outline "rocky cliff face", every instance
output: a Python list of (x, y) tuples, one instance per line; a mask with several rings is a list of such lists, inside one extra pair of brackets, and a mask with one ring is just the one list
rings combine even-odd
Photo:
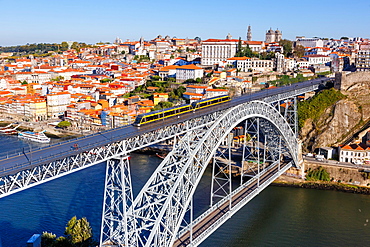
[[(358, 77), (354, 78), (348, 76), (345, 78), (346, 82), (346, 88), (341, 87), (341, 92), (348, 97), (347, 98), (339, 101), (335, 104), (327, 109), (316, 122), (310, 119), (306, 120), (304, 127), (301, 129), (300, 134), (303, 144), (303, 150), (308, 151), (313, 151), (316, 147), (332, 146), (339, 145), (347, 138), (363, 127), (364, 124), (370, 120), (370, 76), (363, 77), (363, 74), (357, 72), (352, 74), (359, 76), (360, 74), (362, 79), (358, 81)], [(352, 80), (352, 84), (348, 82)]]

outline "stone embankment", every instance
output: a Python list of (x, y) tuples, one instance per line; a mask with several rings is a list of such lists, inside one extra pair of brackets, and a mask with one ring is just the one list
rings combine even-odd
[(370, 195), (370, 188), (368, 187), (350, 185), (341, 183), (333, 182), (313, 182), (309, 181), (305, 182), (288, 182), (279, 180), (272, 182), (272, 185), (276, 186), (287, 187), (306, 188), (310, 189), (331, 190), (345, 192)]
[[(301, 169), (292, 168), (287, 171), (286, 174), (278, 178), (273, 184), (277, 186), (287, 186), (301, 188), (319, 189), (326, 190), (331, 190), (355, 193), (364, 194), (370, 195), (370, 180), (367, 175), (367, 173), (363, 172), (363, 168), (354, 166), (350, 164), (340, 163), (328, 161), (328, 163), (324, 162), (312, 161), (308, 160), (304, 160)], [(305, 181), (304, 178), (306, 173), (309, 169), (313, 170), (321, 166), (330, 174), (331, 180), (330, 182), (316, 181)]]

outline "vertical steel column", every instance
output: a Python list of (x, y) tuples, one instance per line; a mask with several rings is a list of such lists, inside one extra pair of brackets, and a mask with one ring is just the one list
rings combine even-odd
[(264, 149), (263, 154), (263, 170), (265, 170), (266, 166), (266, 149), (267, 147), (266, 142), (267, 144), (266, 139), (266, 134), (263, 135), (264, 138), (263, 151)]
[(134, 217), (128, 212), (129, 208), (132, 204), (133, 200), (129, 162), (130, 157), (127, 154), (122, 156), (108, 160), (106, 166), (106, 174), (104, 195), (104, 199), (102, 220), (100, 240), (100, 246), (120, 245), (131, 246), (136, 246), (136, 236), (134, 230)]
[(247, 143), (247, 139), (248, 131), (247, 133), (248, 125), (247, 127), (248, 120), (245, 120), (244, 131), (244, 137), (242, 153), (241, 170), (240, 175), (241, 173), (240, 180), (240, 185), (244, 184), (243, 183), (244, 171), (245, 160), (246, 162), (245, 157), (245, 152)]
[(215, 179), (216, 169), (216, 157), (215, 159), (216, 154), (216, 152), (213, 156), (212, 161), (213, 159), (212, 165), (213, 163), (212, 168), (212, 178), (211, 185), (210, 202), (210, 207), (214, 206), (213, 205), (213, 200), (215, 188), (214, 183), (215, 185), (215, 181), (216, 177)]
[(193, 246), (193, 196), (191, 196), (190, 205), (190, 246)]
[(298, 138), (298, 117), (297, 110), (298, 112), (297, 107), (297, 96), (295, 96), (294, 99), (294, 110), (293, 108), (294, 114), (293, 112), (294, 116), (294, 128), (293, 130), (295, 134), (296, 138)]
[(232, 179), (231, 162), (231, 149), (232, 137), (232, 133), (228, 134), (228, 160), (229, 178), (228, 182), (229, 184), (229, 209), (231, 212), (232, 204), (232, 184), (231, 177)]
[(281, 149), (282, 151), (281, 142), (281, 137), (279, 134), (279, 143), (278, 150), (279, 148), (278, 155), (278, 169), (280, 172), (281, 160)]
[[(212, 179), (211, 184), (211, 196), (210, 205), (211, 207), (216, 203), (214, 198), (224, 198), (230, 196), (232, 190), (232, 182), (231, 184), (232, 177), (232, 173), (231, 166), (232, 168), (231, 153), (231, 148), (232, 136), (230, 133), (226, 138), (227, 143), (227, 147), (219, 148), (215, 153), (213, 157)], [(231, 201), (231, 196), (229, 199)], [(230, 203), (231, 208), (231, 202)]]
[(257, 140), (256, 144), (258, 145), (257, 151), (258, 150), (257, 156), (258, 168), (257, 179), (258, 177), (257, 183), (257, 187), (259, 187), (260, 183), (260, 120), (261, 119), (257, 118)]

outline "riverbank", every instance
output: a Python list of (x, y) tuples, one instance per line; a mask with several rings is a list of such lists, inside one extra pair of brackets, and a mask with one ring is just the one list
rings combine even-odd
[[(82, 134), (75, 131), (66, 130), (62, 129), (54, 129), (56, 128), (50, 126), (45, 123), (41, 123), (41, 122), (37, 124), (32, 123), (28, 123), (22, 122), (20, 126), (16, 129), (19, 131), (28, 131), (39, 132), (45, 130), (45, 135), (51, 138), (56, 139), (71, 139), (76, 138), (82, 136)], [(7, 124), (12, 124), (12, 122), (4, 121), (5, 122), (0, 122), (0, 127), (3, 127), (9, 125)], [(13, 123), (13, 127), (14, 126), (18, 124)]]
[(335, 182), (309, 181), (303, 181), (286, 179), (284, 175), (282, 178), (279, 178), (272, 183), (271, 185), (281, 187), (288, 187), (303, 188), (308, 189), (329, 190), (339, 191), (343, 192), (359, 194), (370, 195), (370, 187), (359, 186)]

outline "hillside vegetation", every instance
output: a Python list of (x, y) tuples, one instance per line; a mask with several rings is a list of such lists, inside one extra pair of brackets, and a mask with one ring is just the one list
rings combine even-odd
[(309, 100), (303, 101), (298, 104), (298, 125), (300, 130), (303, 127), (306, 120), (311, 118), (315, 122), (324, 113), (327, 108), (332, 106), (338, 101), (347, 97), (339, 91), (332, 88), (330, 89), (324, 90), (317, 94)]

